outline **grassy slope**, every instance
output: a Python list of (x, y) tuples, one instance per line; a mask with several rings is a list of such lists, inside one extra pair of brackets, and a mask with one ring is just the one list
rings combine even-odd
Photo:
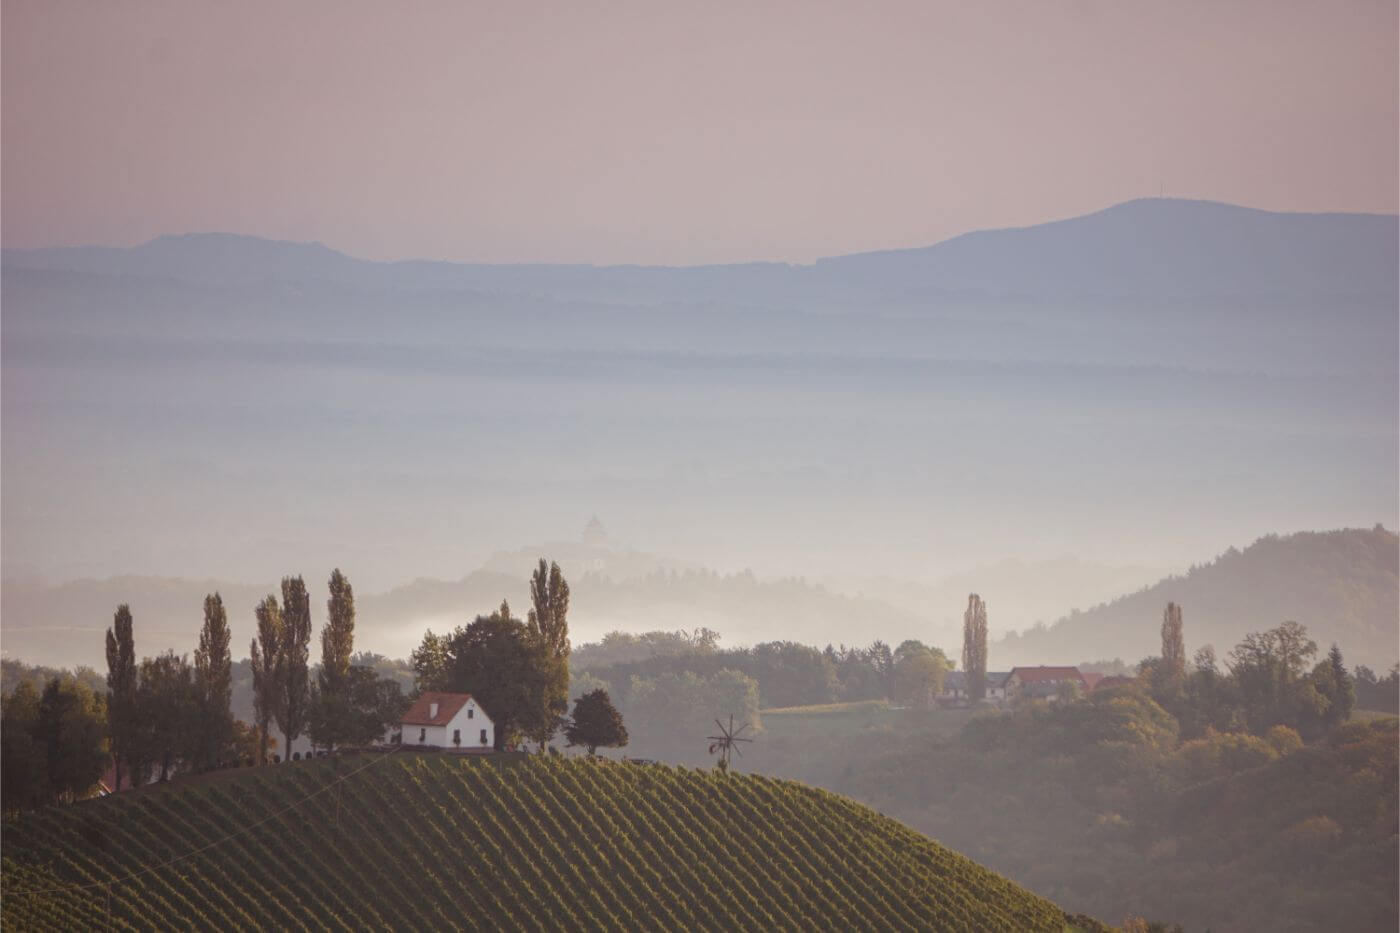
[[(36, 812), (4, 825), (3, 925), (6, 929), (95, 928), (108, 923), (107, 880), (128, 877), (109, 888), (112, 927), (414, 928), (751, 928), (1062, 930), (1068, 924), (1057, 906), (849, 799), (788, 781), (669, 768), (542, 759), (490, 760), (402, 754), (379, 760), (357, 758), (288, 764)], [(208, 849), (172, 865), (150, 868), (207, 844)]]

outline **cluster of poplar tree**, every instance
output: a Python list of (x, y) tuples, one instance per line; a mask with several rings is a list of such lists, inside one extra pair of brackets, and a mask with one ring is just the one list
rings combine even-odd
[(355, 611), (353, 587), (338, 568), (328, 582), (327, 620), (320, 634), (321, 662), (313, 678), (309, 658), (312, 626), (309, 595), (301, 576), (282, 579), (280, 604), (276, 594), (269, 594), (256, 606), (257, 633), (250, 645), (254, 704), (260, 763), (266, 763), (274, 722), (283, 736), (285, 750), (304, 733), (314, 747), (330, 750), (344, 746), (363, 746), (381, 741), (389, 728), (396, 724), (409, 703), (395, 680), (378, 677), (371, 667), (351, 664), (354, 639)]
[(407, 704), (396, 682), (378, 678), (371, 669), (350, 665), (354, 630), (354, 597), (350, 583), (338, 569), (331, 574), (327, 622), (322, 634), (322, 662), (314, 680), (309, 662), (311, 623), (309, 594), (301, 576), (283, 578), (280, 601), (270, 594), (255, 609), (259, 631), (251, 646), (257, 723), (251, 728), (234, 718), (230, 710), (232, 680), (229, 625), (223, 601), (218, 592), (205, 597), (203, 626), (193, 661), (172, 651), (137, 661), (132, 614), (128, 605), (119, 606), (106, 636), (107, 662), (106, 730), (116, 789), (157, 779), (164, 781), (178, 771), (204, 771), (241, 764), (264, 764), (276, 742), (269, 730), (275, 720), (287, 747), (304, 733), (320, 748), (377, 742)]
[(184, 656), (169, 650), (155, 657), (137, 660), (132, 612), (126, 603), (116, 609), (112, 627), (106, 631), (108, 747), (114, 767), (115, 791), (125, 784), (140, 785), (156, 774), (162, 782), (178, 769), (206, 771), (226, 763), (234, 752), (235, 726), (229, 707), (231, 696), (231, 665), (227, 616), (221, 596), (216, 592), (205, 597), (203, 624), (193, 664)]
[(531, 607), (524, 620), (515, 617), (506, 601), (495, 611), (441, 636), (429, 630), (411, 656), (417, 690), (471, 693), (494, 722), (497, 749), (529, 739), (543, 749), (562, 728), (570, 744), (586, 747), (592, 754), (599, 746), (615, 747), (627, 744), (626, 730), (606, 691), (597, 689), (578, 699), (572, 719), (568, 714), (571, 648), (568, 631), (569, 587), (557, 564), (541, 559), (530, 580)]

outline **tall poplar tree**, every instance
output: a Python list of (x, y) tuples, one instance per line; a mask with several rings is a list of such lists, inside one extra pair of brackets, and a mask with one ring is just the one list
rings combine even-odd
[(352, 701), (352, 669), (350, 663), (353, 646), (354, 624), (354, 600), (352, 587), (340, 570), (336, 568), (329, 579), (329, 598), (327, 602), (327, 621), (320, 634), (321, 650), (321, 663), (316, 682), (312, 687), (306, 725), (313, 744), (331, 748), (346, 741), (354, 729), (351, 721), (355, 718)]
[(349, 581), (337, 567), (329, 579), (329, 597), (327, 603), (327, 622), (321, 633), (322, 660), (319, 678), (322, 691), (336, 694), (343, 693), (345, 681), (349, 673), (354, 638), (355, 610), (353, 590)]
[(285, 737), (284, 758), (290, 754), (292, 742), (301, 735), (306, 723), (310, 695), (309, 668), (309, 646), (311, 631), (309, 596), (302, 577), (284, 577), (282, 584), (282, 618), (281, 639), (277, 656), (277, 671), (280, 688), (275, 713), (278, 724)]
[(985, 603), (978, 594), (969, 594), (968, 605), (964, 615), (964, 632), (962, 658), (969, 698), (974, 701), (984, 699), (986, 690), (987, 640), (987, 620)]
[(282, 614), (276, 595), (269, 594), (256, 608), (258, 634), (249, 647), (252, 671), (255, 715), (258, 732), (258, 764), (267, 764), (267, 741), (271, 723), (276, 714), (280, 692), (280, 683), (278, 677), (278, 657), (282, 640)]
[(116, 610), (112, 627), (106, 631), (107, 681), (107, 713), (110, 747), (115, 769), (115, 791), (121, 788), (123, 773), (131, 774), (131, 763), (136, 756), (137, 728), (137, 661), (134, 647), (133, 620), (128, 604), (122, 604)]
[(194, 659), (194, 690), (199, 716), (193, 728), (192, 765), (197, 770), (207, 770), (217, 767), (232, 736), (230, 635), (225, 608), (219, 592), (206, 596), (204, 603), (204, 621)]
[(1186, 661), (1181, 607), (1173, 602), (1169, 602), (1164, 611), (1161, 632), (1163, 672), (1170, 682), (1178, 685), (1184, 680)]
[(541, 557), (530, 581), (532, 608), (528, 611), (526, 625), (530, 641), (539, 654), (537, 671), (540, 706), (532, 722), (525, 724), (526, 734), (543, 748), (556, 732), (568, 711), (569, 668), (568, 662), (571, 651), (567, 621), (570, 597), (569, 587), (557, 563), (548, 563)]

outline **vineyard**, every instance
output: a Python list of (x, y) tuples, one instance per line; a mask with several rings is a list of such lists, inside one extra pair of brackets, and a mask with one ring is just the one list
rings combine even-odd
[(579, 930), (604, 928), (1062, 930), (1070, 927), (1061, 909), (876, 812), (825, 791), (762, 777), (574, 759), (473, 759), (403, 753), (324, 760), (224, 773), (203, 781), (148, 789), (28, 814), (3, 826), (3, 929), (342, 929), (346, 928)]

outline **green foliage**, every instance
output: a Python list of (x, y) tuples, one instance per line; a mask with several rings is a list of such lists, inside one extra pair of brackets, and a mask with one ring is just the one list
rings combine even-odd
[(130, 775), (137, 764), (138, 721), (137, 704), (137, 662), (134, 645), (133, 620), (129, 607), (123, 603), (116, 610), (112, 627), (107, 630), (105, 640), (108, 669), (107, 680), (107, 702), (109, 713), (109, 741), (116, 768), (115, 780), (118, 790), (122, 785), (123, 773)]
[(271, 722), (276, 717), (281, 689), (278, 673), (278, 659), (283, 636), (283, 616), (276, 596), (269, 594), (256, 606), (257, 635), (250, 645), (250, 656), (256, 725), (263, 738), (258, 744), (260, 765), (266, 763), (266, 751)]
[(70, 801), (90, 792), (110, 762), (106, 744), (106, 712), (104, 700), (85, 686), (74, 681), (55, 679), (46, 686), (40, 698), (35, 736), (45, 747), (47, 754), (46, 770), (49, 794), (58, 801)]
[(282, 621), (276, 659), (276, 691), (274, 717), (284, 735), (286, 748), (290, 750), (293, 742), (305, 729), (310, 697), (309, 646), (312, 627), (309, 596), (302, 577), (283, 577), (281, 585), (282, 597)]
[[(1278, 758), (1281, 754), (1276, 744), (1263, 738), (1243, 733), (1216, 733), (1212, 731), (1203, 737), (1183, 743), (1176, 753), (1174, 764), (1178, 780), (1185, 785), (1199, 784), (1216, 778), (1262, 766)], [(1286, 739), (1280, 735), (1279, 740), (1286, 744)]]
[(569, 746), (583, 746), (591, 757), (599, 747), (622, 747), (628, 744), (628, 733), (621, 714), (613, 705), (606, 690), (597, 689), (582, 695), (575, 701), (573, 716), (565, 727), (565, 733)]
[(1367, 666), (1358, 666), (1355, 670), (1353, 679), (1357, 709), (1383, 712), (1391, 714), (1400, 714), (1400, 665), (1395, 665), (1385, 678), (1380, 678)]
[(372, 667), (351, 665), (339, 679), (336, 693), (325, 692), (319, 687), (314, 691), (308, 714), (307, 732), (314, 745), (323, 748), (370, 745), (382, 740), (387, 730), (399, 721), (411, 702), (404, 695), (398, 682), (389, 678), (379, 678)]
[(918, 642), (905, 641), (894, 654), (893, 670), (893, 699), (904, 705), (932, 707), (943, 688), (945, 676), (951, 665), (939, 649), (931, 649)]
[[(152, 762), (158, 769), (159, 780), (166, 782), (182, 762), (187, 762), (196, 739), (195, 725), (199, 714), (194, 689), (191, 666), (184, 656), (168, 651), (156, 657), (143, 659), (139, 667), (138, 713), (141, 726), (145, 734), (141, 739), (144, 760)], [(134, 784), (144, 781), (144, 769), (139, 765), (133, 773)]]
[[(1309, 746), (1291, 726), (1275, 725), (1263, 736), (1210, 729), (1178, 744), (1175, 719), (1141, 685), (1096, 690), (1080, 701), (979, 715), (955, 738), (942, 740), (917, 732), (869, 737), (844, 732), (839, 743), (848, 763), (832, 785), (929, 833), (1075, 910), (1119, 918), (1129, 913), (1178, 919), (1193, 929), (1391, 929), (1400, 918), (1395, 896), (1397, 747), (1395, 721), (1343, 723)], [(1202, 663), (1191, 676), (1207, 676), (1211, 665)]]
[(545, 689), (551, 673), (543, 658), (543, 646), (532, 638), (524, 622), (512, 616), (508, 603), (503, 602), (500, 608), (489, 616), (479, 616), (469, 625), (454, 632), (448, 645), (449, 667), (447, 691), (472, 693), (495, 723), (497, 748), (501, 748), (543, 727), (543, 721), (556, 715)]
[[(381, 760), (354, 757), (232, 772), (220, 779), (27, 814), (6, 828), (0, 923), (7, 929), (163, 929), (174, 918), (199, 929), (375, 928), (636, 929), (902, 929), (1064, 931), (1068, 918), (1053, 904), (866, 807), (824, 791), (784, 781), (738, 775), (720, 781), (712, 772), (543, 756), (502, 761), (400, 753)], [(197, 852), (170, 867), (154, 867), (168, 855)], [(84, 884), (97, 885), (29, 896), (26, 891)]]
[(58, 802), (68, 802), (90, 793), (111, 761), (108, 749), (105, 699), (86, 685), (71, 678), (53, 678), (39, 691), (25, 681), (0, 702), (0, 791), (5, 811), (12, 812)]
[(327, 621), (321, 632), (322, 655), (319, 676), (320, 688), (323, 693), (338, 694), (342, 689), (342, 679), (348, 676), (354, 640), (355, 610), (353, 589), (349, 581), (338, 568), (333, 571), (328, 583)]
[(1296, 730), (1284, 725), (1276, 725), (1268, 730), (1265, 736), (1266, 741), (1280, 756), (1291, 754), (1303, 747), (1303, 740)]
[(343, 745), (362, 745), (378, 740), (402, 712), (401, 690), (396, 682), (388, 681), (381, 685), (373, 669), (367, 667), (353, 668), (351, 662), (354, 640), (355, 612), (353, 590), (347, 578), (337, 568), (331, 575), (328, 586), (330, 594), (327, 604), (327, 622), (321, 633), (322, 660), (311, 688), (307, 712), (306, 731), (313, 745), (328, 749)]
[(230, 709), (232, 692), (230, 634), (225, 609), (218, 592), (206, 597), (204, 605), (204, 621), (194, 659), (193, 680), (195, 711), (191, 741), (191, 767), (200, 771), (218, 767), (227, 760), (226, 752), (232, 741), (233, 716)]
[(40, 695), (31, 682), (23, 681), (0, 701), (0, 803), (7, 813), (39, 806), (53, 798), (49, 790), (47, 763), (47, 744), (39, 734)]
[(571, 666), (577, 671), (615, 664), (627, 664), (646, 660), (653, 657), (710, 653), (718, 649), (719, 634), (707, 628), (700, 628), (694, 631), (655, 631), (637, 634), (615, 631), (607, 633), (597, 642), (574, 646), (571, 652)]
[(437, 635), (430, 629), (425, 632), (419, 647), (411, 653), (410, 662), (414, 671), (414, 688), (420, 692), (434, 691), (439, 692), (448, 690), (452, 674), (451, 635)]
[(979, 701), (986, 697), (987, 638), (988, 634), (987, 617), (985, 602), (976, 594), (970, 594), (964, 617), (962, 664), (967, 676), (967, 687), (969, 699)]
[[(850, 699), (886, 698), (892, 685), (892, 659), (887, 647), (879, 642), (869, 650), (842, 647), (827, 654), (815, 648), (791, 642), (767, 642), (748, 648), (721, 650), (713, 648), (653, 655), (645, 659), (607, 665), (591, 665), (586, 668), (590, 674), (613, 686), (615, 698), (627, 712), (634, 703), (626, 694), (635, 678), (642, 682), (667, 674), (693, 673), (703, 679), (727, 669), (742, 673), (760, 684), (762, 705), (772, 707), (804, 706)], [(845, 670), (851, 677), (852, 695), (847, 696), (837, 670)], [(574, 663), (575, 671), (585, 669)]]
[(1163, 613), (1161, 632), (1162, 651), (1161, 656), (1164, 677), (1174, 683), (1179, 684), (1185, 675), (1186, 659), (1183, 630), (1182, 611), (1180, 605), (1170, 601)]
[(532, 607), (527, 614), (526, 626), (529, 638), (536, 652), (536, 673), (541, 693), (539, 706), (524, 729), (527, 736), (544, 747), (556, 732), (568, 708), (570, 642), (568, 635), (567, 615), (570, 597), (569, 587), (557, 564), (548, 564), (541, 558), (530, 582)]
[(679, 674), (666, 673), (652, 678), (634, 677), (622, 709), (627, 719), (633, 746), (646, 749), (646, 754), (676, 760), (693, 760), (707, 745), (706, 736), (714, 734), (714, 720), (732, 715), (738, 723), (749, 722), (757, 732), (761, 729), (758, 685), (753, 679), (737, 671), (726, 669), (707, 677), (691, 672)]

